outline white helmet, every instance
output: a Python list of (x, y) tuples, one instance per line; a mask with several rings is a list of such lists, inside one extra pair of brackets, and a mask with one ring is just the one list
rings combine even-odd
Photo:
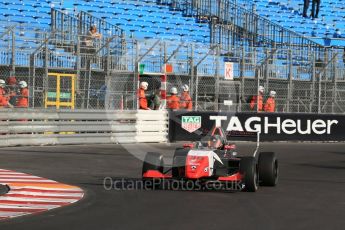
[(172, 87), (170, 90), (170, 93), (173, 94), (177, 94), (178, 92), (176, 87)]
[(24, 81), (20, 81), (19, 83), (19, 87), (22, 88), (26, 88), (27, 87), (27, 83)]
[(185, 83), (182, 87), (183, 91), (186, 91), (184, 92), (189, 91), (189, 86), (186, 84)]
[(140, 88), (141, 88), (145, 90), (147, 90), (148, 87), (148, 83), (146, 82), (141, 82), (140, 84)]
[(0, 79), (0, 87), (4, 87), (5, 85), (5, 81), (2, 79)]
[(258, 92), (259, 91), (260, 93), (264, 93), (264, 87), (263, 86), (259, 86)]
[(270, 97), (275, 97), (276, 95), (276, 91), (270, 91)]

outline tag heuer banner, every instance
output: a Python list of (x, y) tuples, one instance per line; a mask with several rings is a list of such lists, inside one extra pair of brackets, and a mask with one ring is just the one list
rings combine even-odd
[[(292, 141), (345, 141), (345, 116), (341, 115), (313, 114), (262, 113), (239, 113), (217, 112), (196, 112), (174, 111), (169, 113), (169, 137), (170, 141), (194, 141), (198, 140), (209, 132), (215, 126), (221, 127), (226, 133), (260, 132), (261, 141), (283, 141), (287, 140)], [(247, 140), (245, 137), (240, 140)]]

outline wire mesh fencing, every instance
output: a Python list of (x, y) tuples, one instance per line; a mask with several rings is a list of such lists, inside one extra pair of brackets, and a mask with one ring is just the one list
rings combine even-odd
[[(18, 81), (23, 80), (28, 83), (29, 95), (29, 107), (47, 107), (47, 100), (58, 99), (62, 103), (74, 100), (74, 108), (91, 109), (137, 109), (137, 94), (140, 80), (149, 82), (148, 97), (162, 87), (161, 75), (165, 73), (166, 63), (173, 68), (167, 75), (166, 91), (175, 86), (181, 94), (183, 85), (188, 84), (194, 110), (253, 111), (249, 106), (249, 99), (258, 92), (258, 86), (265, 87), (264, 101), (268, 98), (270, 91), (276, 91), (276, 112), (338, 113), (344, 113), (345, 107), (345, 78), (343, 53), (335, 50), (320, 50), (313, 52), (303, 49), (294, 49), (250, 46), (237, 46), (227, 50), (218, 45), (195, 43), (181, 40), (132, 38), (108, 34), (101, 39), (93, 40), (92, 47), (86, 47), (85, 34), (79, 34), (74, 37), (54, 36), (38, 31), (33, 31), (35, 38), (18, 45), (15, 38), (21, 35), (23, 28), (11, 28), (0, 35), (0, 79), (6, 80), (11, 76), (16, 76)], [(76, 75), (74, 80), (63, 78), (58, 82), (49, 77), (51, 73)], [(231, 63), (233, 80), (227, 79), (225, 63)], [(26, 30), (19, 41), (23, 40), (30, 33)], [(73, 89), (71, 81), (75, 82)], [(57, 87), (60, 89), (58, 97)]]

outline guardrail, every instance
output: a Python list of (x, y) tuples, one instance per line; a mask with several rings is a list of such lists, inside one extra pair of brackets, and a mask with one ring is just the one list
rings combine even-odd
[(88, 110), (56, 110), (22, 109), (2, 109), (0, 112), (0, 146), (37, 145), (76, 144), (95, 143), (93, 144), (108, 143), (143, 143), (166, 142), (168, 133), (168, 113), (165, 111), (112, 111), (96, 110), (92, 111)]

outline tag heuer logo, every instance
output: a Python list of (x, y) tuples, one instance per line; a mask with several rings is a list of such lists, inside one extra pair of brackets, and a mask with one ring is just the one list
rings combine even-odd
[(181, 127), (191, 133), (201, 128), (201, 116), (182, 116), (182, 122)]

